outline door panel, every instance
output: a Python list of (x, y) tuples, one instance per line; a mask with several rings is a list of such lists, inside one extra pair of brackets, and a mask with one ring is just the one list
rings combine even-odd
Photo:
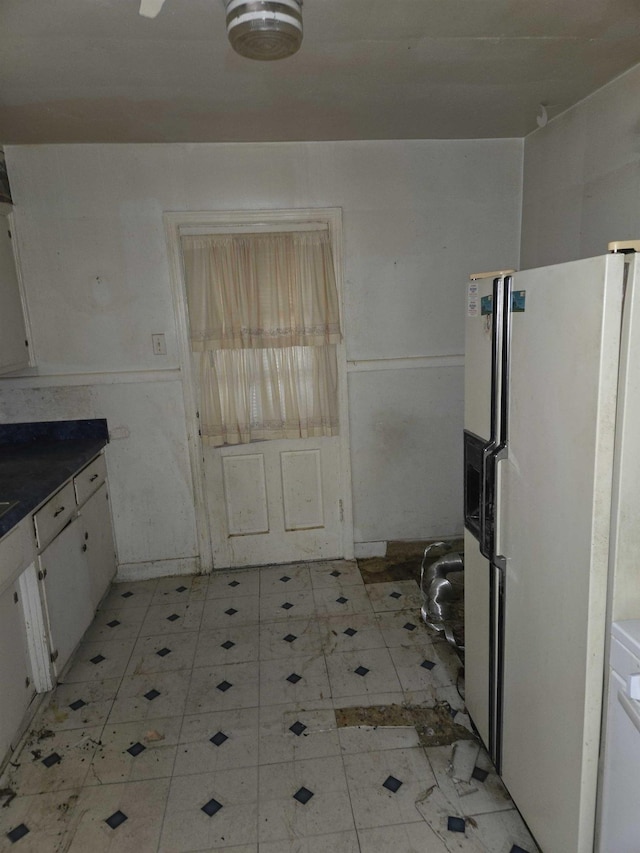
[(280, 454), (283, 493), (284, 525), (287, 531), (324, 527), (323, 500), (320, 449), (298, 451), (285, 451)]
[(512, 314), (509, 457), (500, 464), (501, 508), (498, 529), (498, 550), (506, 556), (504, 715), (502, 776), (515, 802), (540, 845), (547, 853), (586, 853), (592, 849), (602, 689), (609, 525), (623, 264), (622, 256), (611, 256), (514, 274), (514, 289), (526, 292), (524, 313)]
[(229, 537), (264, 533), (269, 533), (269, 524), (264, 464), (264, 454), (243, 454), (222, 457), (224, 496)]

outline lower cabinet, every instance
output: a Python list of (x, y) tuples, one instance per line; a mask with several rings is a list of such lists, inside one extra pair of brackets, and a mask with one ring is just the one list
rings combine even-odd
[(11, 652), (0, 655), (0, 761), (16, 744), (27, 716), (27, 709), (35, 695), (22, 603), (20, 599), (19, 584), (17, 582), (7, 588), (0, 597), (0, 649)]
[(91, 604), (94, 611), (97, 607), (108, 588), (116, 572), (116, 562), (109, 503), (107, 484), (103, 483), (101, 487), (89, 498), (79, 511), (83, 529), (83, 536), (85, 548), (84, 553), (86, 560)]
[(61, 672), (93, 618), (95, 609), (93, 605), (84, 538), (84, 529), (80, 516), (76, 515), (39, 556), (39, 577), (42, 582), (49, 630), (49, 639), (51, 658), (57, 676)]

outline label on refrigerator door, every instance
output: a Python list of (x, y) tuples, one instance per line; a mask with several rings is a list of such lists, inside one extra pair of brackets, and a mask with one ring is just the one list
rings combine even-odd
[(473, 280), (469, 282), (468, 289), (468, 316), (471, 317), (478, 316), (479, 312), (478, 293), (478, 285), (477, 281)]

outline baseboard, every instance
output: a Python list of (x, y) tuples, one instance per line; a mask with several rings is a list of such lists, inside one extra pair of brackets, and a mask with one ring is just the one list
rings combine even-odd
[(368, 542), (354, 543), (354, 555), (356, 559), (361, 558), (361, 559), (386, 556), (387, 548), (387, 541), (376, 541), (374, 542)]
[(120, 564), (114, 582), (128, 582), (146, 580), (164, 577), (196, 574), (200, 574), (200, 562), (199, 557), (190, 557), (133, 563)]

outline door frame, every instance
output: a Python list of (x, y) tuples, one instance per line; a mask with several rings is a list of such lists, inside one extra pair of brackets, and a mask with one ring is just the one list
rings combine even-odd
[(248, 211), (197, 211), (164, 212), (163, 217), (170, 272), (170, 279), (176, 326), (179, 362), (181, 372), (189, 456), (192, 475), (196, 523), (201, 572), (208, 573), (216, 569), (213, 563), (204, 462), (199, 427), (197, 385), (193, 374), (189, 334), (187, 294), (180, 240), (183, 233), (254, 233), (262, 231), (307, 229), (320, 226), (328, 227), (333, 257), (343, 339), (337, 346), (338, 372), (338, 399), (340, 426), (339, 437), (342, 505), (341, 512), (343, 559), (353, 559), (354, 551), (346, 350), (344, 338), (343, 235), (341, 208), (304, 208)]

